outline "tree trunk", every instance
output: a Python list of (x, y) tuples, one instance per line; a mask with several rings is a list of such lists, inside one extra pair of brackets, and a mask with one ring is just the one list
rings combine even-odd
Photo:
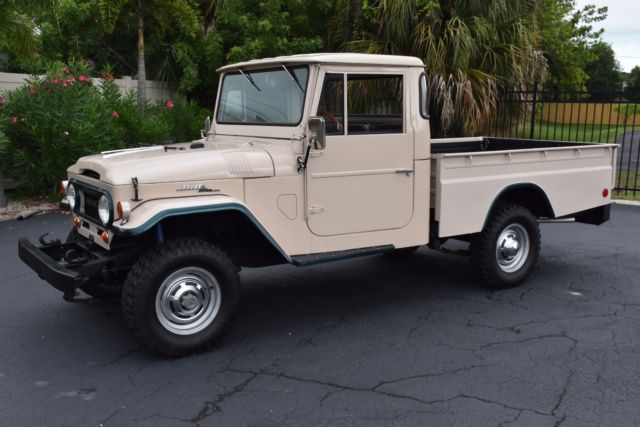
[(139, 0), (138, 4), (139, 8), (138, 15), (138, 65), (137, 88), (137, 97), (138, 105), (142, 108), (146, 99), (146, 73), (144, 49), (144, 13), (142, 4), (144, 0)]

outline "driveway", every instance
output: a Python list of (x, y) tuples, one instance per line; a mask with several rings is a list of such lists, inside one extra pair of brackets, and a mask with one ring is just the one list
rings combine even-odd
[(289, 265), (241, 272), (244, 293), (237, 321), (222, 346), (204, 354), (176, 360), (163, 360), (146, 353), (129, 334), (116, 302), (64, 303), (60, 294), (37, 278), (16, 256), (17, 237), (35, 238), (44, 231), (66, 236), (70, 218), (59, 214), (48, 214), (20, 222), (0, 222), (0, 425), (133, 426), (355, 425), (364, 426), (415, 425), (640, 425), (640, 207), (614, 206), (611, 222), (599, 227), (571, 224), (543, 224), (543, 248), (538, 268), (530, 280), (520, 288), (493, 293), (474, 284), (467, 259), (422, 249), (402, 260), (378, 256), (301, 269)]

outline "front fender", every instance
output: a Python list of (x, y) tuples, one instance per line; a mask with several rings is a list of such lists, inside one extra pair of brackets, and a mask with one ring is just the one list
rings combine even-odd
[(239, 200), (232, 197), (220, 195), (208, 196), (188, 197), (152, 200), (141, 204), (131, 211), (129, 220), (124, 223), (120, 220), (115, 221), (112, 226), (113, 231), (116, 235), (124, 237), (136, 236), (145, 233), (166, 218), (195, 214), (228, 211), (236, 211), (245, 215), (274, 247), (289, 261), (290, 258), (276, 241), (251, 212), (247, 206)]

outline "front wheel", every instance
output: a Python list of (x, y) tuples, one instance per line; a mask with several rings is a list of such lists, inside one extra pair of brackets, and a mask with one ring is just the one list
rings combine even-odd
[(540, 249), (540, 233), (538, 223), (534, 215), (527, 209), (519, 205), (511, 204), (504, 204), (494, 211), (484, 229), (471, 244), (471, 263), (476, 274), (483, 283), (493, 288), (507, 288), (516, 286), (524, 281), (532, 272), (537, 262)]
[(132, 331), (151, 351), (170, 357), (199, 352), (217, 343), (229, 329), (238, 304), (240, 291), (238, 270), (229, 257), (217, 247), (207, 242), (198, 240), (176, 240), (151, 250), (134, 265), (123, 287), (122, 303), (124, 315)]

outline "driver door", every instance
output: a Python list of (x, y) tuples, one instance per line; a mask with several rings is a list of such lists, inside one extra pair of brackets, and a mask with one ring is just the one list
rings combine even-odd
[(413, 214), (413, 193), (414, 189), (413, 156), (414, 151), (412, 134), (408, 130), (405, 76), (402, 72), (372, 73), (326, 72), (323, 77), (320, 96), (315, 99), (316, 114), (325, 118), (326, 126), (326, 148), (321, 151), (312, 151), (306, 174), (307, 212), (307, 223), (311, 232), (318, 236), (332, 236), (402, 228), (408, 224)]

